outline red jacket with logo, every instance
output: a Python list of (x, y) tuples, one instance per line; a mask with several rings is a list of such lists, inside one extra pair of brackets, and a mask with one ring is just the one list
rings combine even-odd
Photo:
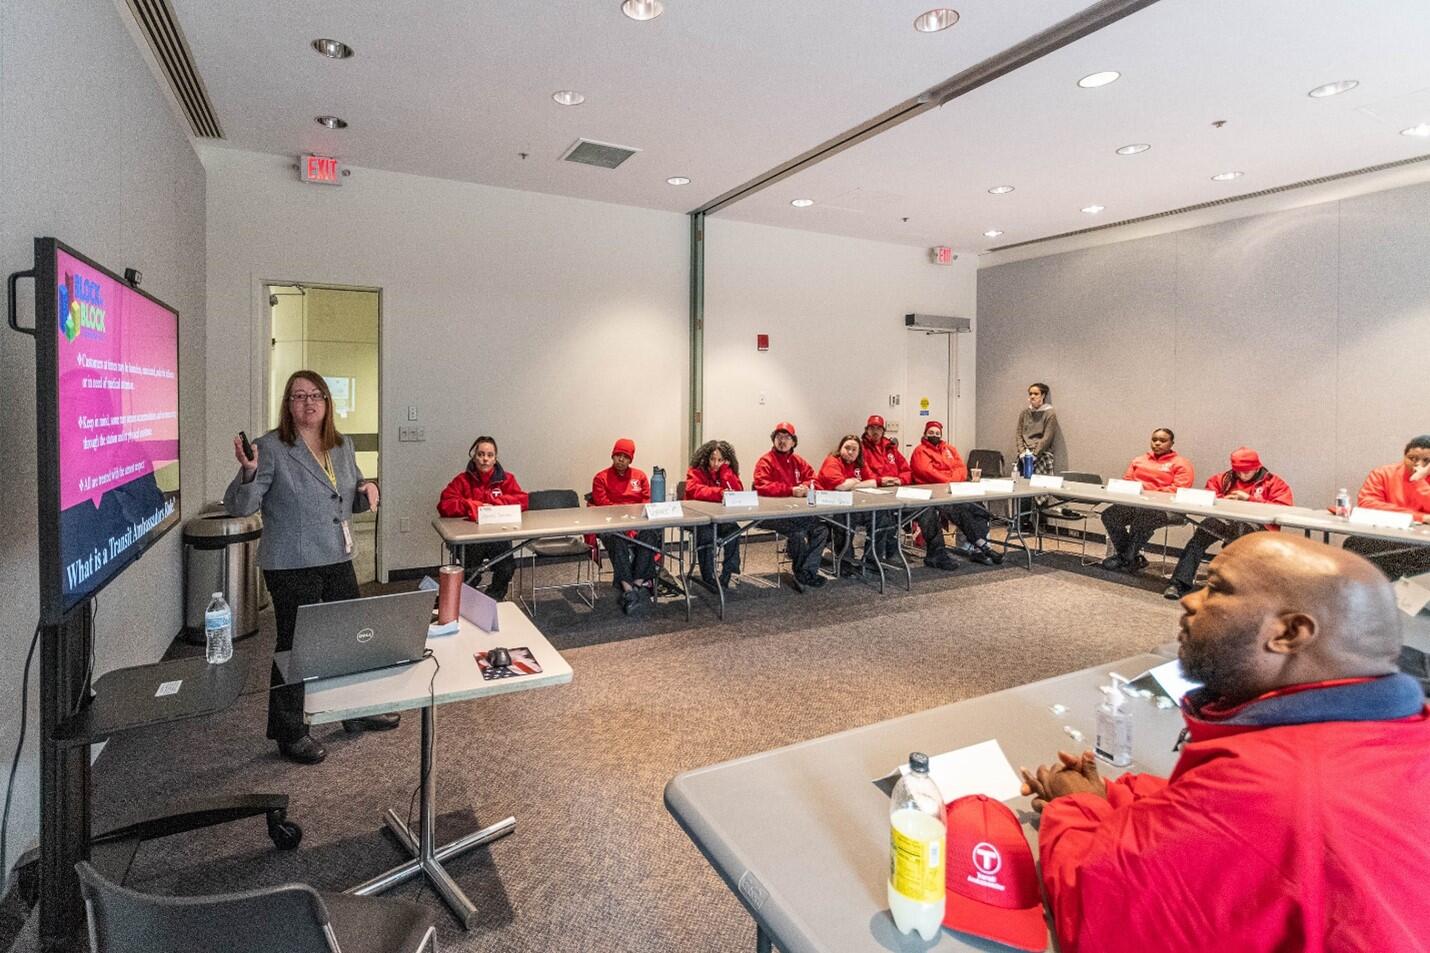
[(801, 484), (809, 485), (815, 477), (814, 469), (800, 456), (793, 451), (783, 454), (773, 449), (757, 460), (753, 478), (753, 485), (759, 496), (778, 497), (790, 497), (794, 486)]
[(723, 493), (727, 490), (739, 491), (745, 489), (739, 477), (728, 464), (724, 463), (717, 474), (712, 474), (707, 469), (699, 467), (690, 467), (686, 474), (685, 499), (718, 503), (723, 501)]
[(914, 484), (924, 484), (966, 481), (968, 473), (967, 468), (956, 447), (946, 442), (942, 442), (936, 446), (924, 438), (914, 450), (911, 458), (910, 471)]
[(854, 464), (848, 464), (837, 454), (830, 454), (825, 459), (816, 477), (816, 487), (822, 490), (835, 490), (845, 481), (852, 478), (858, 481), (862, 481), (868, 478), (861, 466)]
[(910, 465), (900, 451), (897, 442), (886, 437), (876, 444), (861, 437), (862, 451), (867, 475), (881, 482), (884, 477), (897, 477), (902, 484), (909, 484), (911, 480)]
[(439, 514), (444, 517), (463, 518), (476, 521), (478, 507), (488, 505), (519, 505), (524, 512), (528, 506), (528, 494), (521, 488), (513, 475), (505, 471), (498, 462), (485, 477), (470, 463), (466, 470), (452, 479), (442, 492), (437, 507)]
[(1177, 487), (1191, 488), (1194, 482), (1194, 469), (1190, 461), (1173, 451), (1155, 457), (1149, 452), (1135, 458), (1129, 464), (1123, 478), (1140, 482), (1145, 489), (1156, 492), (1174, 492)]
[[(1133, 953), (1224, 950), (1239, 953), (1380, 953), (1430, 950), (1430, 904), (1424, 903), (1426, 870), (1430, 868), (1429, 807), (1421, 794), (1430, 782), (1430, 711), (1415, 680), (1395, 674), (1376, 679), (1348, 679), (1282, 689), (1215, 716), (1183, 701), (1189, 740), (1170, 778), (1128, 773), (1107, 784), (1108, 799), (1084, 793), (1056, 798), (1044, 809), (1038, 836), (1043, 876), (1062, 953)], [(1396, 696), (1382, 721), (1367, 711), (1337, 711), (1336, 694)], [(1290, 706), (1291, 716), (1278, 718), (1267, 707)]]
[(629, 466), (624, 476), (617, 475), (614, 467), (609, 467), (595, 474), (592, 484), (592, 506), (604, 506), (647, 503), (651, 501), (649, 481), (643, 471)]
[(1355, 505), (1366, 508), (1410, 512), (1421, 522), (1430, 522), (1430, 476), (1414, 482), (1410, 481), (1409, 472), (1402, 462), (1373, 469), (1362, 485)]
[[(1289, 506), (1294, 505), (1292, 492), (1289, 486), (1283, 479), (1269, 471), (1264, 471), (1260, 479), (1249, 483), (1239, 480), (1235, 475), (1235, 471), (1226, 471), (1208, 479), (1204, 487), (1213, 491), (1218, 498), (1223, 498), (1233, 491), (1240, 491), (1248, 494), (1250, 502), (1264, 503)], [(1279, 531), (1280, 527), (1268, 524), (1265, 529), (1271, 531)], [(1224, 481), (1230, 476), (1230, 483), (1224, 487)]]

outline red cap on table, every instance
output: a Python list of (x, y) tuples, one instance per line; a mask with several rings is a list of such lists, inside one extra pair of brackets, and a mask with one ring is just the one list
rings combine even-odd
[(1017, 817), (1005, 804), (982, 795), (969, 795), (947, 804), (946, 904), (943, 925), (954, 930), (994, 940), (1024, 950), (1043, 951), (1049, 942), (1035, 860)]

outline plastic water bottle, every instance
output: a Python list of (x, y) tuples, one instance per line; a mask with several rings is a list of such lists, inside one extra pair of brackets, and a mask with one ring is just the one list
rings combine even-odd
[(1115, 766), (1122, 767), (1130, 765), (1132, 761), (1132, 716), (1126, 705), (1126, 697), (1122, 690), (1122, 685), (1125, 681), (1120, 676), (1112, 674), (1110, 685), (1100, 688), (1105, 697), (1096, 712), (1096, 737), (1094, 749), (1096, 755)]
[(1349, 493), (1347, 488), (1342, 487), (1337, 490), (1335, 505), (1335, 515), (1343, 518), (1349, 515), (1351, 508), (1351, 502)]
[(216, 664), (227, 662), (233, 655), (232, 626), (232, 613), (221, 592), (214, 592), (205, 613), (206, 658), (209, 663)]
[(937, 937), (944, 916), (945, 892), (946, 841), (943, 797), (928, 772), (929, 760), (926, 754), (915, 752), (909, 756), (909, 772), (896, 783), (891, 796), (890, 815), (891, 832), (888, 900), (895, 925), (904, 935), (916, 931), (924, 941), (931, 941)]
[(652, 474), (650, 478), (651, 498), (652, 502), (665, 502), (666, 480), (666, 474), (663, 468), (657, 466), (653, 467)]

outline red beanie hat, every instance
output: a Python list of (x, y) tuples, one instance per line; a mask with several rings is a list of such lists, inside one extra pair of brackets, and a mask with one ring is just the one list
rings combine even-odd
[(1231, 469), (1238, 471), (1252, 471), (1262, 469), (1262, 464), (1258, 454), (1254, 449), (1244, 446), (1233, 451), (1230, 456)]
[(880, 428), (885, 428), (885, 421), (883, 417), (879, 415), (871, 415), (866, 422), (866, 427), (876, 426)]
[(936, 427), (942, 431), (944, 428), (941, 422), (934, 420), (929, 420), (925, 425), (924, 432), (926, 435), (929, 429)]
[(616, 441), (612, 448), (611, 455), (624, 454), (633, 460), (636, 448), (634, 442), (627, 438), (621, 438)]

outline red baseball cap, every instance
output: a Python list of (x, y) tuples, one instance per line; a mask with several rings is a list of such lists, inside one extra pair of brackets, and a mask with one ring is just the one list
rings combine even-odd
[(943, 429), (943, 423), (932, 419), (926, 422), (924, 430), (925, 434), (929, 430), (936, 427), (942, 431)]
[(876, 426), (880, 428), (885, 428), (885, 421), (883, 417), (879, 415), (871, 415), (866, 422), (866, 427)]
[(797, 433), (793, 424), (788, 421), (776, 423), (774, 430), (777, 432), (782, 430), (788, 433), (792, 436), (797, 436)]
[(611, 455), (623, 454), (633, 460), (635, 453), (635, 445), (633, 441), (627, 438), (620, 438), (614, 444), (612, 450)]
[(1003, 803), (983, 795), (969, 795), (947, 804), (946, 904), (943, 925), (954, 930), (990, 939), (1024, 950), (1043, 951), (1049, 943), (1039, 882), (1032, 852), (1016, 815)]
[(1242, 471), (1248, 471), (1261, 469), (1262, 465), (1259, 455), (1253, 448), (1243, 446), (1231, 452), (1230, 461), (1233, 470)]

